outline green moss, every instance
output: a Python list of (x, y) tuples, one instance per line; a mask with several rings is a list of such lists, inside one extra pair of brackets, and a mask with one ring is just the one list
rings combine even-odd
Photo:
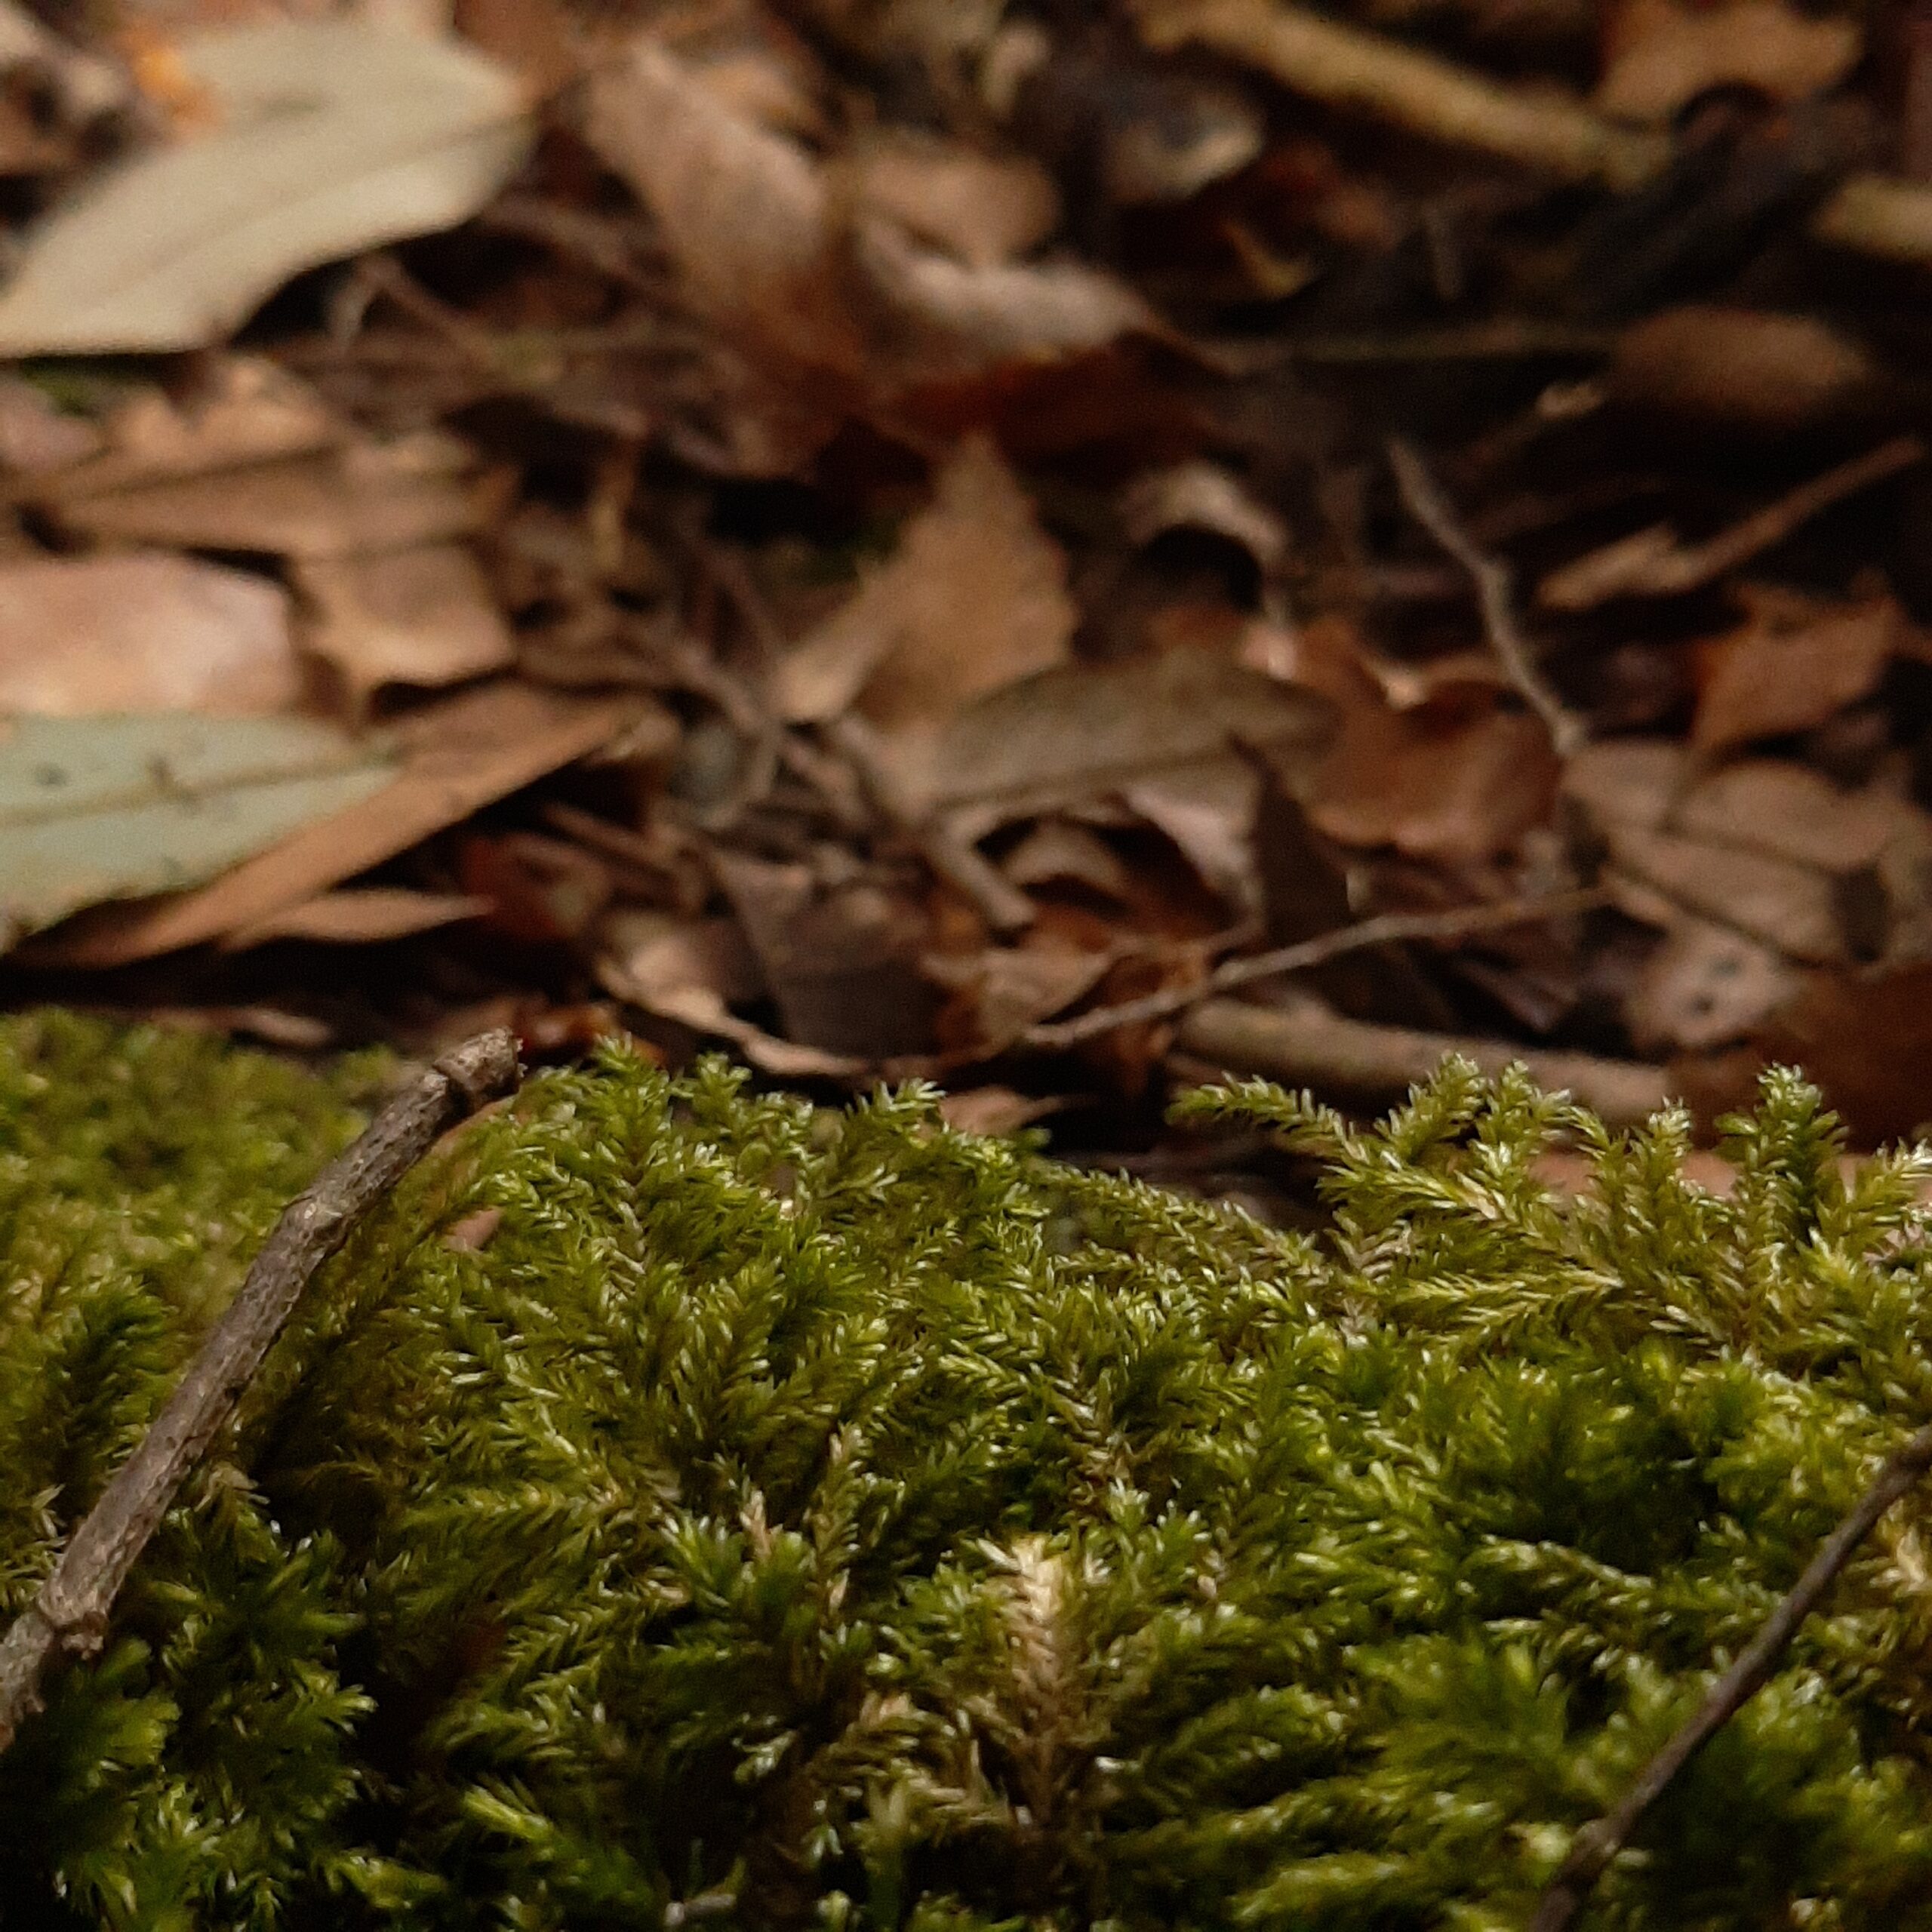
[[(1840, 1177), (1830, 1121), (1784, 1075), (1733, 1138), (1740, 1185), (1721, 1201), (1682, 1180), (1683, 1122), (1621, 1140), (1523, 1086), (1454, 1069), (1373, 1134), (1257, 1086), (1202, 1102), (1327, 1155), (1335, 1230), (1318, 1242), (947, 1131), (918, 1092), (833, 1114), (745, 1093), (718, 1067), (678, 1084), (615, 1056), (593, 1072), (546, 1077), (410, 1185), (325, 1280), (250, 1398), (239, 1433), (168, 1521), (96, 1665), (71, 1675), (0, 1764), (0, 1914), (8, 1925), (737, 1927), (1500, 1928), (1521, 1924), (1574, 1826), (1611, 1802), (1757, 1623), (1903, 1433), (1932, 1415), (1931, 1301), (1916, 1155)], [(205, 1046), (36, 1020), (4, 1036), (0, 1137), (40, 1166), (11, 1174), (0, 1466), (29, 1472), (0, 1516), (0, 1585), (17, 1607), (76, 1509), (132, 1438), (274, 1204), (342, 1135), (348, 1092)], [(1882, 1524), (1766, 1690), (1700, 1759), (1601, 1890), (1592, 1922), (1629, 1927), (1932, 1926), (1932, 1598), (1916, 1499)], [(1599, 1164), (1593, 1199), (1552, 1201), (1534, 1163), (1556, 1134), (1581, 1137)], [(485, 1207), (502, 1218), (480, 1250), (445, 1235)]]

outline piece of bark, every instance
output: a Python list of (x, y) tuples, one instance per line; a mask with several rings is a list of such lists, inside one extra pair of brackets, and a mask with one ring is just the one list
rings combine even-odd
[(222, 1429), (317, 1269), (343, 1244), (358, 1217), (388, 1193), (448, 1129), (513, 1087), (520, 1074), (515, 1037), (501, 1029), (478, 1036), (443, 1057), (386, 1108), (355, 1143), (289, 1205), (256, 1259), (244, 1283), (130, 1458), (113, 1475), (28, 1606), (0, 1640), (0, 1751), (11, 1742), (21, 1722), (42, 1707), (41, 1684), (52, 1666), (99, 1651), (118, 1592), (186, 1478)]

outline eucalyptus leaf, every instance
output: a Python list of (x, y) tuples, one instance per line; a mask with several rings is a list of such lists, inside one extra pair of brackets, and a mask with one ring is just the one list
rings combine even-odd
[(389, 780), (394, 760), (382, 745), (315, 721), (285, 718), (202, 718), (184, 713), (73, 718), (17, 717), (0, 738), (0, 945), (8, 946), (86, 906), (195, 885), (306, 825), (366, 798)]
[(401, 238), (450, 227), (475, 212), (522, 162), (531, 137), (517, 82), (485, 55), (459, 42), (336, 21), (282, 22), (183, 35), (176, 48), (186, 73), (220, 116), (214, 131), (147, 152), (92, 180), (29, 235), (20, 270), (0, 295), (0, 355), (177, 350), (217, 341), (297, 272)]

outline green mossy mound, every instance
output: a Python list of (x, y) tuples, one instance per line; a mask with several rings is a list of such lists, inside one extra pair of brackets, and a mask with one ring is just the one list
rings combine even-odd
[[(413, 1180), (327, 1275), (136, 1575), (100, 1659), (66, 1675), (0, 1764), (0, 1922), (8, 1927), (1096, 1928), (1519, 1927), (1577, 1825), (1609, 1804), (1760, 1620), (1905, 1432), (1932, 1417), (1932, 1284), (1916, 1155), (1840, 1177), (1832, 1124), (1801, 1084), (1779, 1076), (1733, 1140), (1740, 1185), (1721, 1200), (1681, 1179), (1682, 1123), (1621, 1139), (1526, 1088), (1454, 1069), (1371, 1135), (1258, 1086), (1211, 1103), (1327, 1156), (1335, 1232), (1315, 1241), (946, 1131), (918, 1093), (835, 1113), (745, 1094), (720, 1068), (677, 1083), (617, 1057), (594, 1072), (546, 1077)], [(0, 1029), (0, 1611), (14, 1613), (142, 1425), (277, 1208), (349, 1132), (370, 1070), (325, 1081), (197, 1042), (37, 1017)], [(1698, 1760), (1599, 1891), (1589, 1922), (1629, 1928), (1932, 1927), (1932, 1565), (1917, 1497), (1881, 1524), (1770, 1685)], [(1594, 1153), (1595, 1195), (1558, 1203), (1534, 1164), (1558, 1133)]]

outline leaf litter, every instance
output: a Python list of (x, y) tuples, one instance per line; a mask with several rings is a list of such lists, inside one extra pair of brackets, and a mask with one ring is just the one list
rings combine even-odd
[[(1140, 1145), (1164, 1093), (1220, 1069), (1260, 1068), (1363, 1106), (1389, 1097), (1447, 1048), (1526, 1062), (1626, 1118), (1675, 1094), (1710, 1118), (1773, 1057), (1799, 1052), (1867, 1143), (1932, 1115), (1932, 1035), (1903, 1017), (1932, 961), (1932, 509), (1917, 280), (1932, 259), (1921, 43), (1834, 5), (1630, 0), (1602, 11), (1151, 0), (1081, 10), (826, 7), (597, 9), (566, 0), (248, 13), (174, 0), (58, 30), (0, 14), (0, 165), (20, 185), (0, 301), (0, 764), (21, 789), (8, 906), (19, 997), (115, 995), (157, 1014), (274, 1014), (289, 1037), (435, 1041), (493, 1012), (561, 1054), (621, 1026), (672, 1057), (721, 1042), (776, 1080), (843, 1084), (915, 1071), (944, 1078), (965, 1118), (1046, 1121), (1069, 1147)], [(33, 762), (92, 775), (51, 808)]]

